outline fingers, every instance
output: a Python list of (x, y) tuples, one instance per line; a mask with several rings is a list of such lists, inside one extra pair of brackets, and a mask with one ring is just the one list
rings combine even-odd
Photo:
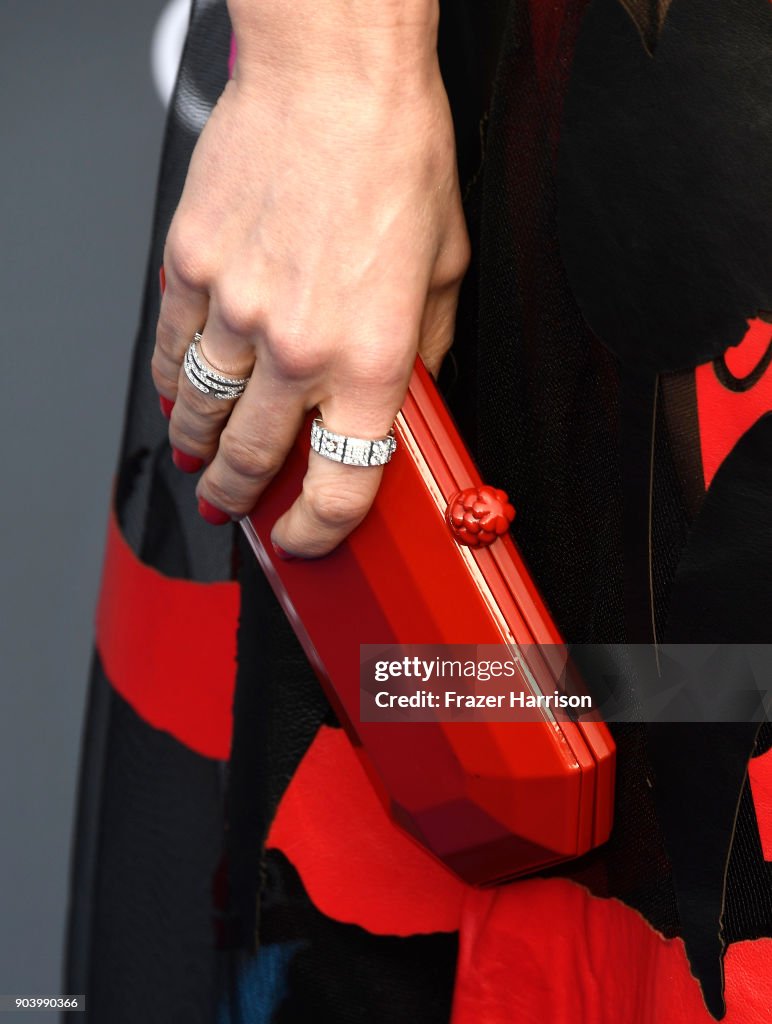
[(359, 467), (341, 466), (310, 450), (308, 469), (301, 494), (288, 511), (277, 521), (272, 532), (272, 542), (282, 557), (320, 557), (330, 552), (361, 523), (374, 501), (383, 473), (383, 467)]
[(171, 403), (176, 401), (179, 384), (179, 372), (186, 349), (195, 334), (206, 321), (209, 303), (207, 289), (193, 285), (174, 271), (173, 266), (164, 265), (161, 280), (163, 294), (156, 334), (156, 342), (151, 364), (153, 380), (160, 395)]
[[(271, 539), (283, 557), (319, 557), (330, 552), (364, 519), (374, 500), (385, 468), (376, 466), (351, 466), (337, 463), (309, 449), (309, 462), (301, 494), (286, 513), (275, 523)], [(356, 404), (348, 397), (337, 398), (321, 404), (320, 409), (325, 426), (331, 431), (363, 439), (375, 439), (385, 436), (391, 427), (403, 399), (408, 380), (406, 376), (389, 395), (378, 394), (373, 402), (362, 401), (363, 395)], [(348, 389), (343, 396), (351, 396)]]
[[(154, 377), (163, 397), (174, 400), (169, 432), (176, 464), (182, 469), (193, 471), (210, 462), (197, 487), (200, 513), (216, 524), (243, 517), (254, 508), (263, 490), (282, 466), (310, 407), (309, 372), (287, 372), (286, 359), (272, 359), (270, 343), (254, 364), (257, 326), (227, 324), (214, 295), (210, 306), (206, 294), (170, 276), (164, 296), (153, 365)], [(309, 463), (300, 496), (274, 526), (271, 537), (278, 551), (288, 557), (320, 557), (331, 551), (364, 519), (375, 498), (384, 471), (382, 467), (345, 466), (318, 455), (309, 449)], [(387, 435), (404, 397), (413, 360), (397, 359), (393, 365), (364, 367), (336, 376), (336, 396), (320, 404), (325, 426), (338, 433), (369, 439)], [(429, 291), (421, 318), (419, 350), (430, 372), (436, 374), (452, 341), (459, 286), (457, 282)], [(199, 348), (208, 366), (230, 377), (251, 375), (250, 383), (240, 400), (218, 400), (192, 386), (182, 367), (183, 356), (202, 321), (206, 321)]]
[[(180, 468), (199, 469), (203, 463), (211, 461), (217, 451), (221, 433), (234, 407), (236, 399), (216, 398), (211, 390), (208, 394), (200, 391), (188, 378), (183, 364), (178, 367), (177, 399), (171, 415), (169, 433), (175, 461)], [(217, 373), (236, 378), (248, 377), (252, 372), (255, 361), (255, 342), (250, 338), (236, 335), (227, 329), (220, 316), (217, 306), (213, 303), (197, 349), (205, 364)]]
[(261, 352), (244, 395), (237, 401), (219, 438), (216, 454), (199, 481), (197, 492), (200, 513), (212, 523), (227, 521), (216, 515), (217, 511), (227, 514), (226, 518), (241, 518), (253, 509), (260, 495), (283, 463), (296, 438), (307, 411), (303, 390), (286, 382), (273, 371), (265, 354)]
[[(242, 399), (221, 401), (199, 392), (179, 370), (177, 396), (170, 426), (170, 435), (179, 468), (197, 470), (203, 462), (211, 462), (198, 484), (199, 512), (216, 525), (247, 515), (284, 462), (310, 407), (310, 376), (305, 372), (287, 372), (286, 360), (272, 358), (273, 345), (261, 346), (257, 363), (249, 369), (245, 361), (254, 358), (254, 342), (226, 328), (213, 301), (201, 344), (208, 363), (232, 376), (252, 374)], [(373, 503), (382, 478), (383, 467), (344, 466), (309, 450), (309, 463), (301, 494), (275, 525), (271, 535), (278, 552), (286, 557), (319, 557), (333, 550), (363, 519)], [(335, 432), (368, 439), (386, 436), (403, 401), (413, 361), (405, 359), (389, 365), (361, 367), (336, 381), (339, 396), (320, 403), (320, 409), (326, 426)], [(452, 341), (459, 288), (457, 284), (430, 291), (422, 316), (420, 353), (435, 376)]]
[[(388, 464), (384, 467), (345, 466), (310, 451), (308, 469), (301, 494), (288, 511), (277, 521), (272, 532), (272, 540), (282, 555), (292, 557), (318, 557), (330, 552), (364, 519), (374, 500), (384, 472), (389, 472)], [(412, 366), (412, 360), (406, 363), (402, 373), (374, 370), (364, 388), (353, 385), (342, 389), (342, 394), (319, 406), (324, 423), (331, 431), (357, 437), (372, 439), (387, 435), (403, 402)], [(452, 344), (460, 284), (458, 280), (429, 292), (421, 321), (419, 351), (428, 369), (436, 376), (446, 353)]]

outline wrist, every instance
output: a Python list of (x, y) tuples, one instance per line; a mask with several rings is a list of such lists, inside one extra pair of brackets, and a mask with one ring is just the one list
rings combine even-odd
[(407, 88), (435, 73), (437, 62), (438, 0), (327, 0), (321, 8), (317, 0), (227, 0), (238, 49), (236, 76), (240, 84), (248, 87), (253, 81), (263, 86), (300, 75), (307, 80), (325, 78), (377, 88), (401, 83)]

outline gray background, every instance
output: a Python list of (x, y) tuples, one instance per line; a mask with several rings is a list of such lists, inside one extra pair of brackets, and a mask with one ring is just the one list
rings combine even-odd
[[(150, 74), (150, 43), (164, 0), (73, 0), (2, 0), (0, 7), (0, 278), (3, 386), (0, 419), (2, 445), (0, 663), (0, 994), (59, 994), (73, 809), (94, 607), (100, 571), (110, 488), (122, 422), (128, 366), (141, 295), (164, 113)], [(2, 1014), (2, 1020), (54, 1021), (56, 1014)]]

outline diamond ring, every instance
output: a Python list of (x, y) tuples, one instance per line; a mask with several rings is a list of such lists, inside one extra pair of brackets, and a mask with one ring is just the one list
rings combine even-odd
[(220, 400), (239, 398), (243, 394), (250, 379), (250, 376), (237, 378), (223, 375), (211, 369), (204, 361), (198, 347), (202, 339), (201, 334), (197, 332), (185, 353), (183, 365), (186, 375), (193, 386), (203, 393)]
[(353, 466), (382, 466), (389, 462), (395, 452), (397, 444), (393, 429), (384, 437), (376, 439), (362, 439), (332, 432), (325, 427), (321, 418), (317, 417), (312, 424), (310, 441), (312, 449), (324, 457), (336, 462)]

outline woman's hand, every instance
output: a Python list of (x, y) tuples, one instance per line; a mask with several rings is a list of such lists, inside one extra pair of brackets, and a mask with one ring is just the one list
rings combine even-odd
[[(174, 402), (169, 437), (175, 450), (208, 464), (197, 487), (201, 512), (213, 522), (249, 513), (291, 448), (308, 410), (318, 406), (326, 427), (338, 433), (374, 438), (386, 435), (402, 403), (417, 351), (435, 374), (451, 343), (458, 291), (468, 260), (469, 245), (459, 196), (452, 122), (436, 59), (434, 17), (411, 24), (350, 24), (358, 0), (336, 0), (331, 24), (304, 36), (297, 0), (270, 48), (266, 39), (270, 26), (246, 21), (239, 36), (238, 11), (232, 10), (239, 48), (238, 66), (195, 147), (181, 200), (170, 229), (164, 255), (166, 281), (152, 366), (155, 384), (163, 397)], [(274, 545), (293, 555), (320, 556), (331, 550), (362, 520), (374, 498), (383, 469), (342, 466), (311, 452), (301, 495), (273, 527)], [(195, 390), (181, 370), (184, 353), (197, 330), (203, 333), (201, 348), (208, 363), (226, 375), (252, 377), (241, 399), (218, 401)]]

